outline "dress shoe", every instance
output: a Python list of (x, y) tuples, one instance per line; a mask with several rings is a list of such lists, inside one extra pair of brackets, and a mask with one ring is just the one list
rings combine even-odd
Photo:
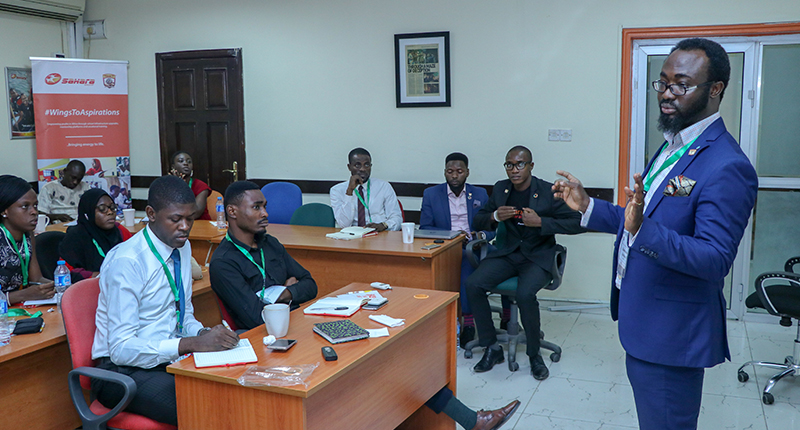
[(465, 348), (468, 342), (474, 339), (475, 335), (475, 326), (462, 326), (460, 335), (459, 336), (459, 343), (461, 348)]
[(531, 373), (536, 380), (543, 380), (549, 377), (549, 371), (545, 364), (543, 359), (541, 355), (538, 354), (530, 359)]
[(499, 429), (502, 425), (506, 423), (515, 412), (520, 404), (520, 400), (515, 400), (502, 408), (496, 410), (488, 411), (481, 410), (477, 412), (477, 422), (475, 426), (472, 430), (492, 430)]
[(488, 347), (485, 348), (484, 354), (480, 361), (474, 366), (473, 371), (480, 373), (485, 372), (491, 370), (495, 364), (504, 362), (504, 353), (501, 345), (498, 350), (493, 350), (492, 348)]

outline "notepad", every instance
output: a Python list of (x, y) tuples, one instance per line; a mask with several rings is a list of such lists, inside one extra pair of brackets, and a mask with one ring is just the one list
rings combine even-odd
[(258, 361), (257, 357), (249, 339), (244, 338), (239, 341), (237, 347), (229, 350), (213, 352), (198, 352), (194, 353), (195, 367), (200, 368), (206, 367), (231, 366), (240, 364), (253, 363)]
[(350, 227), (346, 227), (342, 229), (338, 232), (326, 234), (326, 237), (341, 240), (349, 240), (356, 239), (360, 238), (369, 233), (375, 231), (375, 228), (369, 227), (364, 227), (352, 226)]
[(322, 323), (314, 324), (313, 331), (321, 336), (333, 344), (336, 344), (351, 341), (369, 338), (369, 334), (366, 330), (349, 320), (338, 320)]
[(361, 306), (368, 302), (368, 299), (359, 297), (340, 297), (328, 297), (321, 299), (304, 309), (304, 314), (309, 315), (320, 315), (346, 317), (351, 316), (359, 310)]

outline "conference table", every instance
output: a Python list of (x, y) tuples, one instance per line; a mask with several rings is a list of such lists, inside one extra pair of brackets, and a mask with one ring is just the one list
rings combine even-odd
[[(17, 336), (13, 336), (9, 345), (0, 347), (0, 397), (2, 429), (45, 429), (72, 430), (82, 425), (68, 393), (67, 375), (72, 368), (70, 355), (61, 314), (55, 310), (55, 304), (28, 309), (31, 314), (41, 310), (45, 326), (41, 333)], [(193, 282), (192, 302), (215, 299), (211, 292), (208, 274), (204, 270), (204, 278)], [(198, 319), (208, 325), (201, 317), (196, 313)], [(206, 314), (203, 318), (213, 318)], [(212, 309), (216, 310), (216, 303)], [(217, 310), (217, 324), (219, 319)]]
[[(175, 375), (178, 415), (181, 428), (223, 430), (278, 429), (282, 430), (351, 429), (455, 429), (455, 422), (443, 414), (435, 414), (423, 404), (444, 386), (456, 390), (456, 293), (426, 289), (397, 287), (380, 293), (390, 301), (378, 311), (360, 310), (349, 319), (363, 328), (372, 329), (386, 327), (369, 319), (369, 315), (382, 314), (405, 319), (405, 325), (388, 328), (389, 336), (366, 339), (333, 345), (339, 361), (324, 361), (320, 348), (331, 344), (312, 331), (313, 324), (338, 319), (334, 317), (304, 315), (302, 311), (308, 304), (291, 313), (289, 331), (286, 338), (297, 339), (297, 344), (285, 353), (269, 350), (261, 343), (266, 331), (263, 325), (240, 335), (250, 340), (258, 358), (258, 363), (227, 367), (195, 368), (193, 356), (171, 365), (166, 370)], [(316, 363), (317, 367), (303, 385), (285, 386), (242, 386), (236, 380), (250, 367), (296, 366)], [(371, 288), (367, 283), (353, 283), (335, 291), (334, 295)]]

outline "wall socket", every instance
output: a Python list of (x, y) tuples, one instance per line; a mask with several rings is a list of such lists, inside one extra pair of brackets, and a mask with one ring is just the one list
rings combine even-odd
[(572, 140), (572, 129), (548, 129), (548, 141), (559, 141), (568, 142)]

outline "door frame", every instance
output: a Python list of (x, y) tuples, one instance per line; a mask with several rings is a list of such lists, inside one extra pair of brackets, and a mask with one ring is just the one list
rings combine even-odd
[(159, 126), (159, 141), (160, 147), (162, 175), (169, 174), (169, 154), (167, 149), (166, 132), (167, 125), (164, 116), (164, 100), (161, 96), (164, 88), (163, 73), (163, 61), (168, 60), (183, 60), (213, 58), (223, 58), (227, 57), (234, 58), (238, 66), (238, 73), (232, 74), (240, 102), (235, 108), (239, 110), (239, 120), (237, 124), (239, 139), (237, 146), (239, 153), (236, 158), (238, 162), (238, 177), (247, 179), (246, 170), (246, 161), (244, 117), (243, 75), (242, 48), (231, 48), (229, 49), (220, 49), (181, 51), (155, 53)]

